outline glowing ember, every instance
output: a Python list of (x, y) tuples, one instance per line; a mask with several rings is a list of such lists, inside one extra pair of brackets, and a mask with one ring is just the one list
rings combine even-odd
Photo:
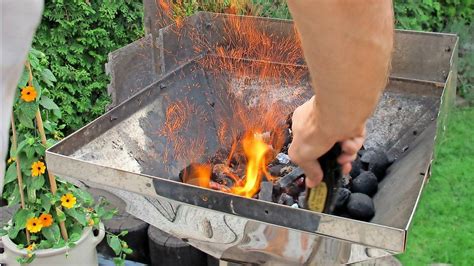
[(243, 147), (247, 160), (246, 175), (242, 185), (238, 186), (234, 186), (232, 189), (232, 193), (243, 196), (248, 197), (252, 197), (258, 192), (261, 181), (262, 176), (267, 171), (265, 171), (267, 163), (265, 159), (265, 156), (270, 147), (265, 143), (261, 137), (261, 134), (255, 134), (247, 133), (242, 142)]
[(182, 178), (184, 183), (185, 183), (202, 187), (209, 188), (210, 184), (210, 181), (212, 173), (212, 169), (211, 165), (203, 164), (192, 164), (185, 169), (184, 168), (183, 176)]

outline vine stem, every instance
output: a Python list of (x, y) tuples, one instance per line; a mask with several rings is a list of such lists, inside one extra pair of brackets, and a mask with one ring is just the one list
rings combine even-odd
[[(25, 204), (23, 186), (23, 182), (21, 170), (20, 159), (17, 155), (14, 161), (16, 161), (16, 165), (17, 177), (19, 189), (21, 206), (22, 209), (25, 209)], [(12, 145), (15, 151), (17, 150), (17, 135), (15, 125), (14, 115), (13, 112), (11, 117), (12, 137)], [(30, 243), (30, 236), (29, 231), (25, 228), (28, 246)]]
[[(44, 146), (47, 147), (47, 141), (40, 110), (39, 107), (36, 111), (36, 122), (38, 131), (40, 135), (41, 141)], [(57, 190), (57, 185), (55, 177), (49, 170), (47, 171), (50, 184), (50, 188), (53, 195), (56, 194)], [(67, 241), (68, 239), (68, 235), (64, 220), (59, 222), (59, 223), (61, 234), (64, 240)], [(29, 78), (28, 82), (29, 86), (33, 86), (32, 82), (33, 78), (30, 62), (28, 61), (27, 60), (25, 64), (28, 70), (29, 74)], [(61, 209), (61, 206), (57, 208)]]

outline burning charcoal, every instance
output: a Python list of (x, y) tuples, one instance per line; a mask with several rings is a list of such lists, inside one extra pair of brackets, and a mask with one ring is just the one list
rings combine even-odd
[(381, 151), (379, 151), (378, 153), (377, 151), (377, 156), (373, 157), (369, 164), (369, 170), (374, 173), (378, 180), (382, 180), (386, 173), (387, 168), (389, 167), (391, 163), (386, 153)]
[(228, 149), (224, 149), (222, 148), (218, 150), (217, 151), (214, 155), (210, 160), (210, 163), (213, 164), (220, 164), (224, 163), (227, 159), (229, 155), (230, 151)]
[(360, 193), (352, 193), (347, 204), (347, 210), (351, 217), (352, 217), (359, 220), (368, 221), (374, 216), (375, 212), (374, 204), (373, 203), (372, 199), (368, 196), (364, 194)]
[(275, 164), (277, 165), (274, 165), (269, 168), (269, 172), (272, 176), (276, 177), (280, 176), (281, 169), (285, 166), (280, 164)]
[(300, 207), (301, 208), (306, 208), (306, 191), (303, 191), (298, 197), (298, 204)]
[(373, 196), (377, 191), (378, 187), (378, 182), (377, 178), (373, 173), (369, 171), (364, 171), (366, 172), (362, 172), (359, 176), (352, 180), (352, 192), (357, 193), (361, 193), (365, 194), (369, 196)]
[(293, 205), (295, 203), (293, 197), (285, 193), (282, 193), (279, 198), (277, 203), (279, 204), (283, 204), (289, 206)]
[(352, 168), (349, 176), (356, 177), (361, 174), (361, 170), (366, 170), (368, 169), (363, 169), (363, 165), (360, 159), (356, 159), (356, 160), (352, 162)]
[(278, 180), (278, 182), (281, 186), (282, 187), (286, 187), (297, 179), (297, 178), (302, 176), (303, 174), (304, 176), (304, 171), (300, 168), (298, 167), (294, 169), (292, 171)]
[(285, 193), (293, 197), (296, 197), (306, 188), (302, 187), (301, 187), (294, 183), (292, 183), (285, 187)]
[(304, 189), (305, 185), (305, 178), (303, 177), (301, 177), (299, 178), (293, 183), (299, 187), (303, 187)]
[(258, 198), (261, 200), (265, 201), (272, 202), (273, 188), (273, 183), (269, 182), (262, 182), (260, 187), (260, 191), (258, 195)]
[(276, 157), (276, 158), (279, 162), (281, 164), (285, 164), (285, 165), (290, 163), (290, 159), (288, 155), (283, 153), (279, 153)]
[(300, 206), (296, 203), (294, 203), (294, 204), (290, 206), (293, 208), (294, 208), (298, 209), (299, 207)]
[(284, 176), (288, 174), (294, 170), (294, 167), (292, 166), (286, 166), (282, 168), (280, 172), (280, 176)]
[(351, 193), (351, 191), (345, 188), (338, 188), (336, 192), (336, 196), (335, 205), (336, 209), (341, 209), (343, 208), (350, 197)]
[(276, 195), (277, 198), (282, 192), (282, 189), (280, 185), (280, 184), (277, 183), (273, 185), (273, 194)]
[(210, 181), (209, 184), (209, 188), (216, 190), (222, 191), (225, 192), (231, 192), (231, 189), (228, 187), (219, 183), (212, 181)]
[(208, 188), (212, 173), (212, 166), (210, 165), (204, 164), (192, 163), (181, 171), (179, 174), (179, 177), (183, 183), (191, 184), (192, 185), (204, 187)]
[(215, 176), (215, 181), (221, 184), (226, 186), (231, 187), (233, 186), (235, 182), (234, 178), (231, 177), (236, 175), (233, 169), (224, 164), (217, 164), (213, 166), (213, 172)]

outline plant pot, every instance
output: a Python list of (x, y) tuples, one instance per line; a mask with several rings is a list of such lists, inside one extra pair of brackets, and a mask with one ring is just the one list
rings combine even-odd
[[(76, 246), (73, 248), (69, 248), (65, 247), (57, 249), (47, 249), (34, 251), (36, 257), (30, 265), (98, 265), (96, 246), (99, 244), (104, 237), (105, 233), (104, 225), (101, 223), (99, 227), (99, 234), (95, 237), (92, 230), (89, 226), (85, 229), (80, 239), (76, 242)], [(11, 241), (7, 236), (2, 236), (0, 245), (4, 247), (4, 252), (0, 256), (0, 263), (6, 264), (8, 266), (14, 266), (21, 265), (17, 262), (17, 258), (27, 256), (27, 253), (25, 249), (18, 249), (16, 244)]]

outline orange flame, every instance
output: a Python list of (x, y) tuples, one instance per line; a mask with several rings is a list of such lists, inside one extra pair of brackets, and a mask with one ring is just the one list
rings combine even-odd
[(260, 182), (262, 177), (265, 171), (266, 165), (265, 155), (269, 149), (269, 147), (258, 134), (248, 133), (244, 138), (242, 142), (244, 152), (247, 158), (247, 162), (246, 175), (242, 185), (238, 186), (234, 186), (232, 189), (232, 193), (243, 196), (248, 197), (253, 197), (259, 189)]
[(211, 177), (212, 172), (212, 168), (211, 165), (205, 164), (192, 164), (187, 168), (186, 168), (183, 174), (183, 182), (189, 184), (207, 188), (209, 188), (209, 184)]

